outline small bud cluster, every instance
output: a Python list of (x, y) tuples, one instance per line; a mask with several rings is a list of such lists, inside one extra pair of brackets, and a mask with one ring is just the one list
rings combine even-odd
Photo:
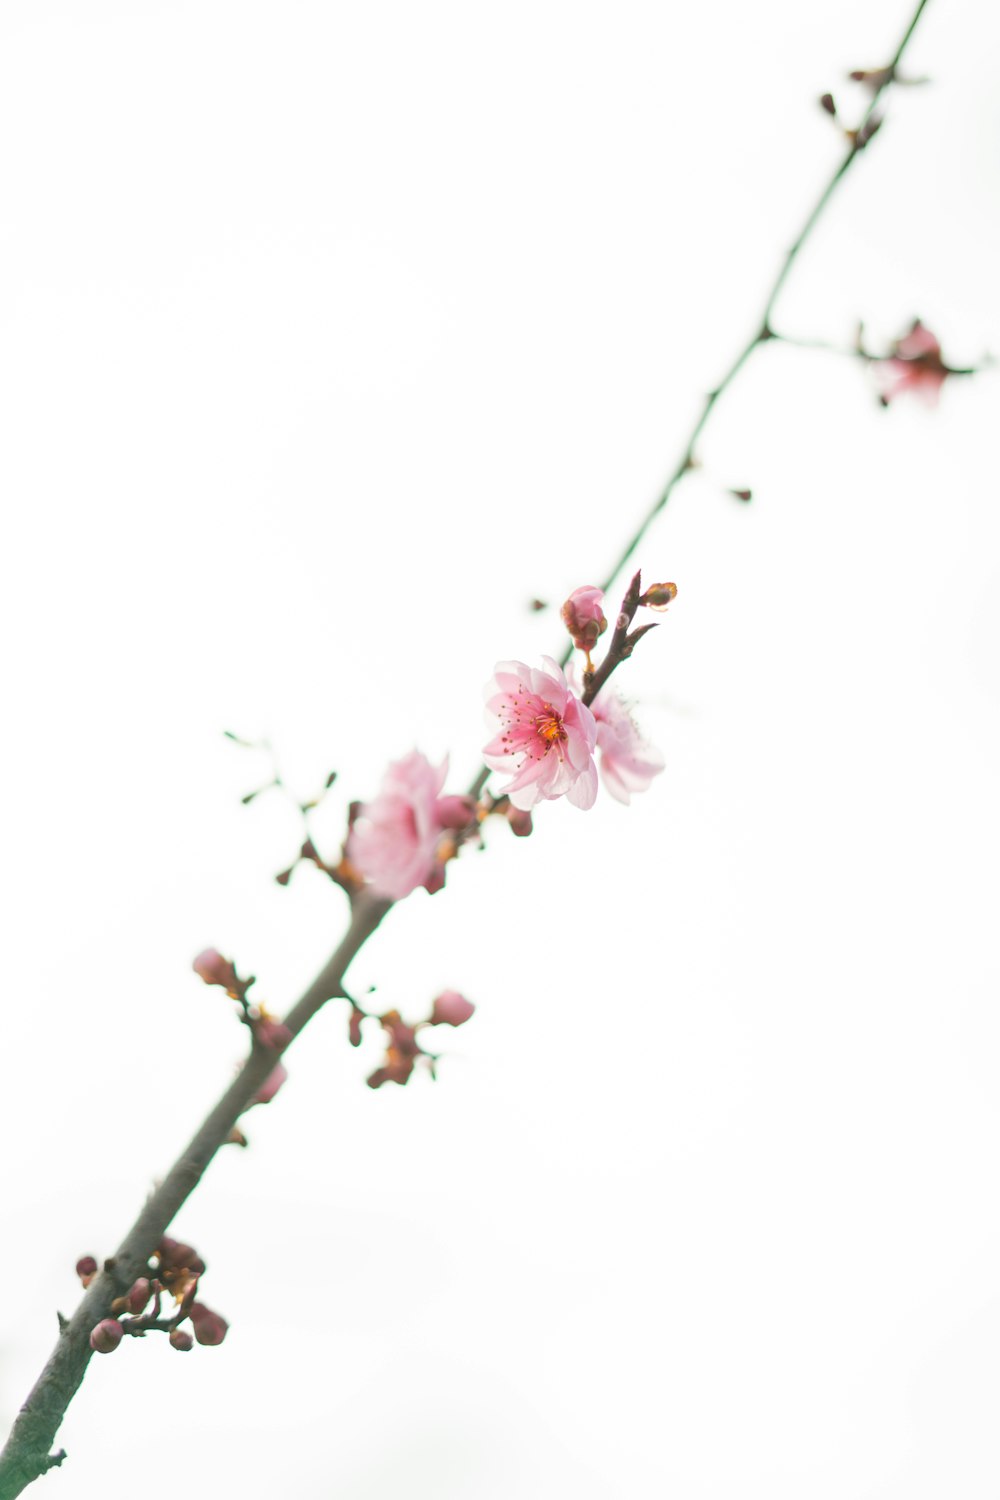
[[(190, 1352), (195, 1342), (206, 1346), (222, 1344), (228, 1330), (227, 1321), (197, 1299), (197, 1292), (206, 1268), (203, 1260), (190, 1244), (164, 1237), (147, 1265), (145, 1274), (138, 1277), (126, 1293), (112, 1301), (109, 1315), (99, 1321), (91, 1331), (89, 1342), (93, 1352), (105, 1354), (116, 1351), (125, 1336), (142, 1337), (151, 1332), (166, 1332), (170, 1346), (182, 1352)], [(86, 1288), (99, 1272), (95, 1257), (85, 1255), (77, 1264), (76, 1271)], [(162, 1305), (165, 1297), (172, 1297), (176, 1311), (163, 1316)], [(189, 1321), (193, 1333), (183, 1326)]]
[[(284, 1051), (293, 1039), (290, 1029), (270, 1013), (262, 1003), (251, 1004), (247, 996), (256, 979), (252, 976), (244, 980), (239, 977), (231, 960), (224, 958), (216, 949), (207, 949), (193, 961), (193, 969), (206, 984), (221, 986), (240, 1006), (240, 1021), (250, 1029), (256, 1045), (265, 1047), (277, 1055)], [(253, 1104), (265, 1104), (270, 1102), (287, 1079), (287, 1070), (282, 1062), (276, 1061), (275, 1066), (251, 1102)]]
[(428, 1028), (445, 1025), (458, 1027), (470, 1019), (475, 1009), (474, 1004), (456, 991), (447, 989), (437, 996), (427, 1017), (411, 1025), (404, 1021), (398, 1010), (391, 1009), (381, 1014), (366, 1010), (349, 996), (348, 1038), (352, 1046), (360, 1046), (362, 1038), (362, 1023), (366, 1018), (378, 1021), (387, 1035), (385, 1059), (366, 1079), (370, 1088), (377, 1089), (389, 1082), (405, 1086), (419, 1064), (423, 1065), (432, 1078), (436, 1076), (436, 1067), (440, 1054), (429, 1051), (423, 1046), (421, 1034)]

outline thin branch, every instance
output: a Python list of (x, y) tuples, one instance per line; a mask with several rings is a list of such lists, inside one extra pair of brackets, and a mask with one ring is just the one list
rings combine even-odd
[[(0, 1458), (0, 1500), (15, 1500), (32, 1481), (63, 1461), (64, 1452), (49, 1452), (66, 1410), (84, 1376), (91, 1354), (89, 1335), (96, 1324), (109, 1315), (113, 1299), (124, 1295), (145, 1266), (159, 1241), (275, 1065), (274, 1050), (257, 1044), (239, 1073), (146, 1204), (117, 1250), (88, 1288), (72, 1319), (62, 1325), (55, 1349), (19, 1413)], [(603, 587), (609, 591), (684, 474), (692, 467), (696, 444), (714, 408), (756, 348), (771, 339), (770, 321), (773, 309), (797, 257), (854, 159), (872, 138), (877, 100), (891, 81), (928, 0), (921, 0), (856, 132), (850, 137), (847, 151), (787, 253), (767, 297), (757, 333), (740, 351), (715, 389), (708, 394), (676, 466), (661, 493), (617, 559)], [(350, 963), (393, 905), (362, 892), (353, 902), (351, 921), (343, 940), (319, 976), (284, 1019), (294, 1039), (329, 998), (342, 995), (342, 980)], [(478, 799), (490, 774), (484, 767), (473, 781), (469, 794)], [(573, 651), (569, 647), (561, 660), (564, 666)]]
[[(62, 1457), (48, 1454), (64, 1415), (83, 1378), (92, 1353), (88, 1337), (96, 1324), (110, 1315), (112, 1301), (124, 1294), (143, 1271), (156, 1246), (274, 1067), (276, 1060), (274, 1050), (259, 1044), (253, 1048), (246, 1063), (147, 1202), (117, 1249), (87, 1290), (71, 1319), (61, 1329), (59, 1339), (46, 1365), (18, 1415), (0, 1459), (0, 1500), (12, 1500)], [(378, 926), (391, 904), (362, 893), (355, 901), (348, 930), (333, 956), (284, 1020), (295, 1038), (327, 1000), (342, 994), (342, 980), (353, 957)]]
[[(798, 256), (829, 203), (836, 189), (856, 158), (872, 139), (878, 101), (895, 77), (897, 69), (928, 0), (920, 0), (890, 63), (884, 70), (884, 75), (875, 89), (858, 129), (850, 134), (846, 151), (824, 188), (783, 260), (767, 295), (757, 331), (740, 350), (717, 385), (707, 396), (675, 466), (658, 497), (626, 544), (601, 586), (606, 594), (631, 559), (654, 521), (666, 506), (677, 484), (694, 466), (696, 445), (717, 403), (757, 348), (775, 338), (770, 323), (775, 305)], [(469, 787), (469, 795), (478, 800), (488, 783), (491, 771), (482, 766)], [(560, 666), (566, 667), (575, 649), (570, 643), (559, 659)]]
[[(675, 467), (660, 494), (620, 554), (602, 586), (607, 593), (632, 557), (652, 523), (664, 508), (677, 484), (693, 465), (696, 444), (716, 404), (758, 346), (769, 341), (771, 334), (770, 324), (775, 306), (796, 260), (841, 182), (857, 157), (872, 139), (872, 128), (879, 99), (892, 81), (928, 0), (920, 0), (882, 80), (874, 91), (860, 125), (849, 137), (846, 152), (823, 189), (781, 264), (776, 277), (767, 295), (757, 331), (739, 352), (718, 384), (708, 395)], [(571, 654), (571, 647), (562, 658), (564, 665)]]

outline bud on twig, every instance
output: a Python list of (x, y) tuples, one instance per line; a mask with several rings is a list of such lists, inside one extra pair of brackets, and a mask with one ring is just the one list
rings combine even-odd
[(608, 623), (602, 608), (604, 596), (603, 590), (591, 585), (585, 585), (574, 590), (562, 606), (561, 617), (577, 648), (589, 654), (595, 646), (599, 638), (607, 628)]
[(190, 1309), (190, 1315), (194, 1330), (194, 1336), (198, 1343), (205, 1346), (213, 1346), (223, 1343), (229, 1328), (226, 1320), (201, 1303), (194, 1302)]
[(659, 611), (664, 611), (677, 596), (677, 585), (671, 582), (653, 584), (643, 593), (638, 602), (640, 606)]
[(76, 1264), (76, 1272), (85, 1288), (89, 1285), (97, 1273), (98, 1267), (96, 1259), (92, 1256), (84, 1256)]
[(103, 1353), (114, 1352), (120, 1344), (124, 1331), (120, 1322), (112, 1318), (106, 1318), (97, 1324), (91, 1333), (89, 1341), (92, 1349), (96, 1352)]
[(457, 1027), (469, 1019), (474, 1012), (476, 1006), (457, 991), (449, 990), (442, 993), (435, 999), (430, 1020), (433, 1025), (445, 1024)]

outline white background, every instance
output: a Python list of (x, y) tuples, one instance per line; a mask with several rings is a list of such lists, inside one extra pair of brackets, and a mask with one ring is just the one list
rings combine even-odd
[[(110, 1251), (242, 1054), (230, 1004), (190, 974), (191, 956), (210, 943), (235, 956), (279, 1011), (312, 979), (343, 929), (345, 898), (312, 870), (274, 886), (301, 833), (280, 800), (238, 806), (268, 768), (220, 733), (269, 734), (301, 793), (341, 772), (319, 827), (333, 852), (348, 799), (373, 794), (389, 757), (451, 751), (456, 791), (478, 766), (481, 688), (496, 659), (561, 648), (558, 620), (525, 607), (601, 577), (676, 460), (701, 398), (755, 325), (767, 283), (841, 149), (818, 94), (861, 112), (844, 71), (886, 61), (907, 19), (907, 0), (585, 4), (6, 3), (0, 15), (0, 385), (5, 663), (0, 1417), (7, 1426), (76, 1298), (75, 1259)], [(997, 376), (953, 382), (932, 414), (912, 402), (881, 411), (862, 365), (777, 345), (758, 352), (711, 422), (700, 458), (639, 555), (648, 579), (676, 579), (679, 599), (621, 679), (668, 769), (632, 808), (547, 806), (530, 842), (490, 828), (488, 854), (464, 856), (443, 895), (408, 899), (356, 963), (353, 982), (416, 1017), (445, 985), (477, 1001), (475, 1020), (450, 1038), (439, 1082), (367, 1091), (379, 1040), (351, 1052), (339, 1004), (291, 1051), (286, 1091), (246, 1121), (252, 1149), (224, 1153), (175, 1225), (211, 1262), (203, 1295), (232, 1321), (227, 1344), (180, 1358), (159, 1338), (95, 1361), (59, 1437), (72, 1455), (45, 1495), (160, 1500), (226, 1486), (244, 1495), (434, 1500), (794, 1500), (994, 1498), (1000, 1485), (997, 850), (1000, 721)], [(849, 343), (858, 317), (883, 341), (921, 314), (959, 365), (999, 350), (997, 11), (980, 0), (931, 1), (908, 59), (934, 86), (903, 91), (797, 267), (774, 320), (785, 332)]]

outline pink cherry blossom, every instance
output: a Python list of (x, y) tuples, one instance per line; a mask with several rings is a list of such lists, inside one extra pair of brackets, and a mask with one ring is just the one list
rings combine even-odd
[(588, 653), (594, 648), (599, 637), (607, 629), (607, 621), (602, 608), (605, 592), (596, 586), (584, 585), (574, 590), (562, 606), (561, 617), (577, 648)]
[(466, 799), (440, 796), (448, 770), (447, 756), (439, 767), (433, 767), (421, 752), (414, 750), (406, 757), (389, 765), (379, 794), (373, 801), (363, 804), (345, 846), (348, 860), (380, 896), (398, 901), (422, 885), (433, 891), (443, 886), (443, 865), (437, 853), (443, 830), (455, 827), (459, 815), (455, 804)]
[(928, 406), (936, 406), (943, 383), (950, 371), (941, 358), (940, 341), (917, 319), (910, 330), (894, 344), (892, 357), (876, 360), (872, 366), (881, 389), (881, 402), (886, 405), (900, 395), (908, 391), (922, 398)]
[(485, 763), (493, 770), (514, 775), (501, 790), (519, 810), (528, 810), (541, 799), (552, 800), (565, 794), (572, 804), (585, 810), (593, 805), (597, 791), (597, 771), (593, 756), (598, 731), (593, 714), (572, 691), (563, 672), (551, 658), (543, 657), (544, 669), (535, 669), (517, 661), (497, 663), (494, 678), (486, 688), (488, 720), (497, 733), (483, 749)]
[(630, 801), (630, 794), (647, 790), (654, 777), (664, 769), (664, 760), (660, 751), (646, 741), (622, 700), (609, 686), (604, 686), (591, 707), (597, 723), (597, 744), (601, 777), (608, 792), (617, 800), (627, 805)]

